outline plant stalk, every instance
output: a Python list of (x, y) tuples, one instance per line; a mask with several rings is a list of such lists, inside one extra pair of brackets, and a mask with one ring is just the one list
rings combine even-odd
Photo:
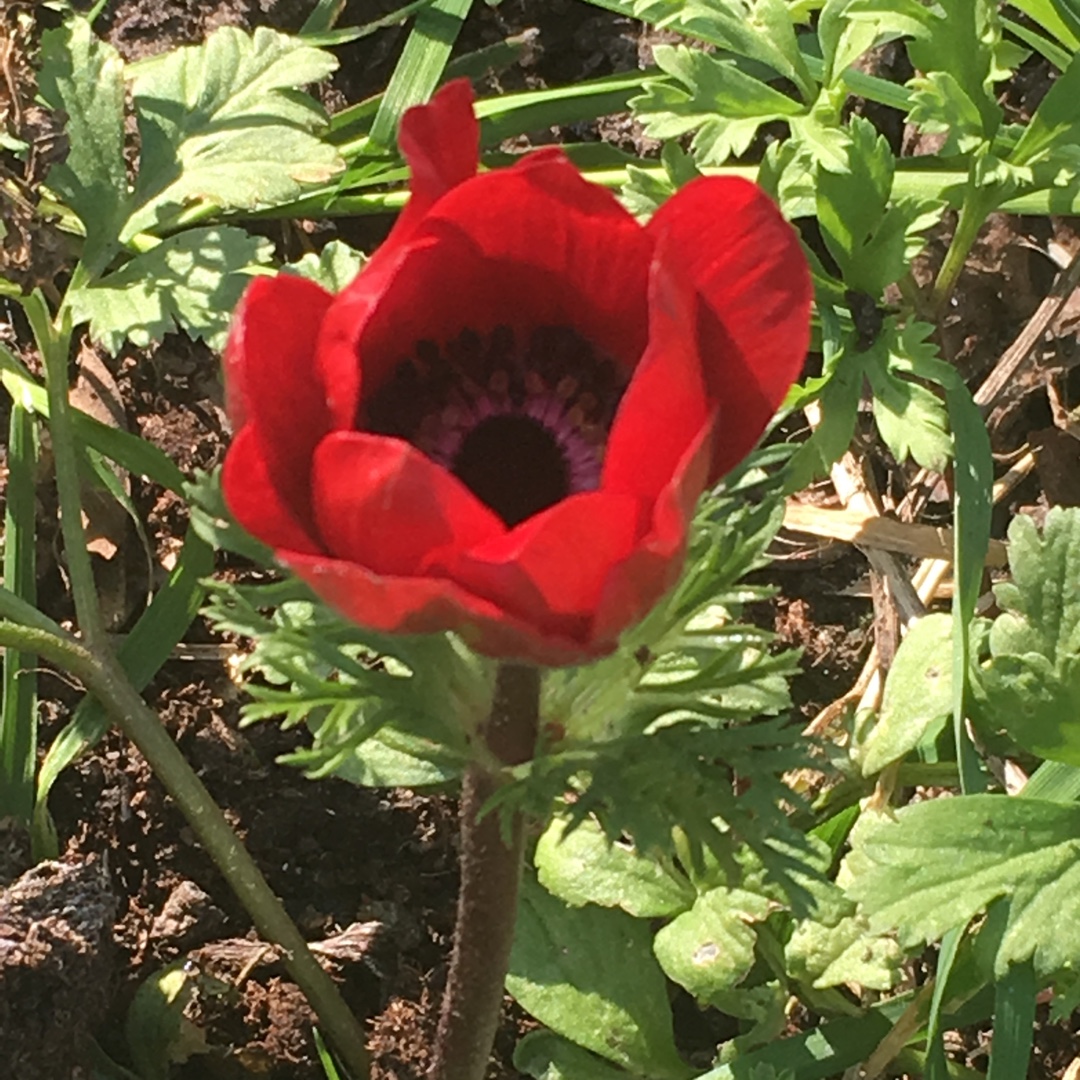
[[(498, 1026), (515, 927), (524, 848), (525, 821), (516, 813), (506, 831), (497, 811), (480, 818), (478, 813), (504, 780), (476, 762), (465, 773), (461, 805), (461, 876), (453, 948), (447, 986), (444, 994), (430, 1080), (483, 1080)], [(520, 764), (533, 758), (537, 736), (541, 671), (536, 667), (503, 663), (497, 673), (491, 714), (479, 732), (491, 754), (506, 766)]]
[(80, 678), (101, 703), (109, 715), (138, 748), (186, 818), (201, 843), (243, 905), (262, 937), (283, 949), (283, 964), (308, 999), (322, 1028), (353, 1076), (360, 1080), (371, 1071), (363, 1028), (349, 1009), (332, 980), (320, 966), (288, 914), (221, 811), (163, 726), (129, 681), (112, 654), (99, 655), (68, 635), (59, 636), (42, 629), (0, 621), (0, 647), (33, 652)]

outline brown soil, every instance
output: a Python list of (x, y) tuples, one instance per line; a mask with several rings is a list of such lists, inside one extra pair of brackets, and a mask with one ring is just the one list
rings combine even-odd
[[(54, 1057), (18, 1057), (17, 1080), (60, 1080), (78, 1075), (90, 1034), (116, 1061), (129, 1061), (123, 1022), (140, 983), (164, 966), (189, 957), (202, 976), (189, 1012), (205, 1050), (173, 1069), (176, 1080), (210, 1077), (309, 1080), (323, 1075), (314, 1052), (309, 1008), (272, 957), (252, 958), (249, 920), (136, 750), (113, 732), (57, 782), (50, 803), (63, 849), (63, 863), (38, 871), (0, 899), (0, 926), (46, 925), (34, 904), (57, 889), (48, 911), (64, 910), (65, 889), (92, 891), (75, 926), (54, 922), (37, 955), (18, 959), (46, 976), (63, 964), (69, 976), (62, 993), (40, 982), (26, 998), (42, 1031), (68, 1032)], [(446, 963), (457, 883), (455, 804), (449, 797), (363, 790), (337, 780), (313, 782), (274, 761), (304, 740), (269, 724), (239, 730), (240, 695), (221, 663), (175, 660), (166, 665), (146, 693), (186, 756), (223, 808), (294, 919), (311, 941), (325, 941), (347, 1000), (369, 1022), (378, 1080), (418, 1080), (426, 1069)], [(771, 581), (781, 593), (758, 617), (775, 626), (782, 643), (804, 649), (804, 676), (794, 687), (798, 707), (808, 719), (852, 685), (873, 638), (873, 614), (865, 561), (850, 548), (786, 538)], [(214, 355), (176, 335), (159, 347), (108, 358), (84, 344), (80, 369), (119, 414), (114, 418), (166, 450), (184, 470), (217, 464), (229, 438)], [(946, 329), (946, 348), (974, 382), (987, 372), (1043, 298), (1053, 273), (1046, 256), (1033, 247), (1053, 239), (1070, 251), (1080, 242), (1068, 221), (998, 217), (989, 226), (962, 280)], [(464, 33), (473, 48), (535, 26), (537, 47), (524, 66), (501, 77), (501, 87), (553, 85), (633, 67), (648, 44), (635, 25), (571, 0), (506, 0), (496, 8), (477, 3)], [(311, 0), (111, 0), (98, 26), (129, 59), (197, 40), (221, 23), (297, 28), (313, 7)], [(1018, 490), (1002, 513), (998, 531), (1019, 506), (1050, 502), (1078, 504), (1075, 442), (1059, 439), (1040, 378), (1017, 386), (992, 419), (995, 449), (1004, 454), (1041, 432), (1039, 473)], [(145, 561), (137, 541), (117, 532), (97, 555), (104, 599), (117, 632), (131, 626), (146, 590)], [(342, 70), (322, 92), (330, 108), (385, 85), (405, 35), (391, 29), (340, 50)], [(181, 501), (135, 479), (131, 490), (159, 559), (176, 551), (187, 521)], [(63, 243), (50, 233), (26, 236), (15, 229), (5, 242), (8, 263), (31, 280), (48, 280), (64, 257)], [(42, 496), (41, 596), (44, 608), (57, 620), (71, 617), (54, 543), (55, 510), (46, 488)], [(48, 746), (67, 720), (79, 695), (64, 679), (43, 674), (41, 745)], [(1078, 1049), (1074, 1037), (1046, 1026), (1031, 1077), (1057, 1076)], [(531, 1022), (508, 1003), (488, 1080), (510, 1080), (513, 1044)], [(32, 105), (31, 73), (18, 55), (12, 73), (22, 90), (24, 137), (37, 138), (48, 122)], [(29, 867), (20, 837), (0, 831), (0, 887)], [(875, 472), (887, 497), (901, 498), (914, 474), (877, 453)], [(1064, 319), (1050, 346), (1049, 366), (1062, 368), (1076, 359), (1076, 322)], [(349, 0), (340, 25), (362, 23), (400, 6), (400, 0)], [(11, 308), (1, 309), (13, 326), (8, 342), (33, 366), (26, 329)], [(342, 224), (337, 231), (367, 247), (387, 223)], [(1047, 77), (1035, 67), (1016, 90), (1018, 112)], [(574, 137), (634, 138), (623, 123), (574, 132)], [(680, 1009), (681, 1036), (689, 1047), (701, 1022), (694, 1009)], [(0, 1015), (0, 1030), (38, 1033), (19, 1020)], [(358, 936), (334, 954), (333, 942), (346, 927)], [(196, 623), (186, 640), (208, 643), (210, 631)], [(101, 526), (107, 540), (126, 523)], [(335, 228), (319, 225), (319, 240), (333, 237)], [(1077, 398), (1076, 372), (1064, 388)]]

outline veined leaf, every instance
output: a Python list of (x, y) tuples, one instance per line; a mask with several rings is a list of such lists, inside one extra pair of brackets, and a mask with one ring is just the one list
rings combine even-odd
[(179, 48), (138, 69), (132, 85), (141, 142), (140, 167), (134, 198), (136, 209), (124, 228), (124, 241), (195, 201), (203, 199), (223, 209), (250, 209), (295, 199), (305, 183), (324, 182), (344, 166), (335, 149), (314, 134), (326, 121), (319, 104), (295, 89), (327, 77), (338, 65), (333, 55), (261, 26), (251, 36), (233, 27), (221, 27), (201, 45)]
[(42, 65), (39, 80), (40, 93), (52, 109), (66, 112), (69, 149), (65, 163), (53, 167), (48, 174), (48, 184), (80, 219), (87, 233), (82, 261), (93, 273), (102, 269), (118, 239), (127, 213), (127, 174), (123, 153), (124, 131), (124, 95), (123, 64), (116, 50), (95, 36), (88, 20), (76, 16), (67, 20), (62, 27), (42, 34)]
[(575, 907), (590, 903), (608, 907), (618, 907), (638, 918), (670, 916), (687, 910), (694, 902), (696, 894), (690, 882), (672, 866), (665, 866), (657, 858), (650, 858), (623, 844), (609, 840), (595, 821), (588, 819), (569, 832), (564, 818), (555, 817), (538, 841), (534, 859), (540, 883), (554, 895)]
[(282, 272), (294, 274), (313, 281), (332, 293), (338, 293), (357, 276), (366, 261), (365, 256), (342, 241), (335, 239), (326, 244), (319, 254), (308, 253), (296, 262), (282, 266)]
[(692, 1073), (680, 1060), (674, 1044), (671, 1013), (664, 977), (651, 955), (649, 925), (622, 912), (589, 905), (578, 909), (569, 908), (527, 878), (524, 885), (506, 987), (523, 1008), (557, 1033), (623, 1067), (660, 1080), (681, 1080)]
[(878, 930), (897, 929), (902, 944), (913, 947), (934, 941), (951, 928), (965, 924), (1001, 897), (1010, 901), (1006, 926), (994, 958), (994, 973), (1002, 978), (1011, 965), (1033, 959), (1037, 973), (1045, 976), (1077, 965), (1080, 955), (1080, 807), (1041, 800), (990, 795), (971, 795), (912, 804), (887, 817), (864, 813), (851, 835), (852, 851), (845, 864), (850, 875), (848, 891)]
[(913, 750), (936, 722), (939, 726), (949, 714), (952, 706), (952, 685), (950, 655), (952, 620), (949, 614), (935, 613), (922, 618), (911, 628), (897, 652), (886, 681), (880, 717), (863, 746), (861, 766), (864, 775), (872, 775)]
[(248, 268), (268, 262), (273, 249), (269, 242), (229, 225), (182, 231), (127, 262), (120, 270), (70, 293), (69, 300), (75, 323), (89, 321), (91, 337), (115, 354), (127, 338), (142, 348), (178, 327), (216, 348), (223, 346), (231, 314), (250, 278)]

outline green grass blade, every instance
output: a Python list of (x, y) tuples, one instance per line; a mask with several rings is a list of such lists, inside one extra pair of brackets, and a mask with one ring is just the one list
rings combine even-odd
[[(6, 649), (3, 660), (3, 698), (0, 713), (0, 819), (10, 815), (28, 824), (33, 809), (36, 748), (36, 660), (34, 656)], [(13, 405), (10, 418), (8, 453), (7, 503), (5, 512), (3, 574), (5, 587), (28, 604), (36, 604), (36, 526), (35, 473), (37, 458), (37, 431), (33, 415), (18, 405)]]
[(1002, 26), (1015, 36), (1048, 60), (1062, 72), (1067, 66), (1073, 57), (1070, 53), (1041, 34), (1008, 18), (1001, 18)]
[(927, 1024), (927, 1051), (925, 1080), (948, 1080), (949, 1073), (942, 1040), (943, 1024), (943, 1008), (947, 986), (964, 932), (965, 927), (956, 927), (943, 936), (939, 953), (934, 986)]
[(400, 59), (394, 71), (372, 126), (370, 138), (374, 145), (388, 148), (394, 144), (402, 115), (408, 108), (427, 101), (439, 83), (462, 24), (470, 9), (472, 0), (433, 0), (431, 5), (418, 14)]
[(1020, 793), (1023, 797), (1036, 798), (1058, 802), (1071, 802), (1080, 799), (1080, 768), (1060, 762), (1044, 761), (1029, 779)]
[[(145, 477), (178, 494), (182, 494), (185, 477), (176, 464), (161, 450), (144, 439), (125, 431), (104, 424), (74, 407), (71, 411), (76, 440), (80, 445), (90, 447), (134, 474)], [(7, 356), (0, 355), (0, 379), (13, 401), (48, 419), (49, 407), (45, 389), (26, 373), (11, 366)]]
[(1029, 962), (1012, 965), (1005, 976), (997, 982), (995, 990), (994, 1022), (991, 1052), (987, 1080), (1013, 1080), (1027, 1075), (1033, 1044), (1037, 986), (1033, 963)]
[(1063, 0), (1011, 0), (1011, 5), (1028, 16), (1054, 38), (1062, 47), (1070, 52), (1076, 52), (1080, 47), (1080, 5)]
[(300, 36), (308, 37), (327, 33), (333, 29), (345, 5), (345, 0), (318, 0), (315, 7), (304, 22), (299, 32)]
[(953, 600), (953, 710), (961, 788), (966, 794), (985, 790), (986, 783), (975, 749), (965, 727), (970, 690), (969, 683), (970, 653), (969, 632), (980, 590), (985, 556), (988, 548), (992, 507), (993, 464), (989, 436), (980, 412), (967, 388), (959, 380), (945, 391), (954, 440), (955, 465), (954, 548), (954, 570), (956, 585)]
[(594, 119), (598, 117), (625, 111), (629, 98), (641, 92), (647, 73), (628, 76), (622, 75), (605, 77), (551, 90), (533, 91), (487, 99), (477, 104), (476, 113), (481, 122), (481, 138), (483, 146), (493, 146), (506, 139), (529, 131), (540, 130), (557, 125), (566, 125)]
[[(166, 585), (161, 588), (118, 650), (117, 657), (135, 688), (142, 690), (167, 659), (199, 611), (205, 595), (202, 580), (212, 571), (214, 550), (189, 529), (180, 558)], [(33, 813), (33, 842), (38, 857), (53, 857), (56, 851), (56, 838), (47, 807), (48, 794), (60, 773), (103, 736), (108, 727), (107, 717), (97, 700), (86, 698), (80, 704), (69, 722), (50, 746), (40, 769)]]

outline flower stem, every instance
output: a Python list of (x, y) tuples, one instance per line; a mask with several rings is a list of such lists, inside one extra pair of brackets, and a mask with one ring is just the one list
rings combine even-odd
[(283, 964), (311, 1004), (321, 1026), (353, 1076), (359, 1080), (369, 1074), (370, 1060), (366, 1050), (364, 1031), (340, 995), (338, 989), (308, 949), (307, 944), (219, 808), (158, 719), (131, 684), (111, 653), (100, 655), (68, 635), (58, 635), (41, 628), (4, 621), (0, 623), (0, 647), (33, 652), (78, 677), (101, 702), (106, 711), (142, 753), (188, 821), (199, 840), (245, 908), (262, 937), (283, 950)]
[[(525, 830), (523, 816), (515, 814), (507, 834), (496, 811), (477, 819), (481, 809), (503, 780), (475, 762), (468, 769), (464, 779), (461, 806), (461, 875), (453, 950), (429, 1080), (483, 1080), (498, 1026), (517, 913)], [(538, 726), (540, 670), (526, 665), (502, 664), (498, 670), (491, 713), (480, 733), (492, 755), (507, 766), (529, 761), (534, 754)]]

